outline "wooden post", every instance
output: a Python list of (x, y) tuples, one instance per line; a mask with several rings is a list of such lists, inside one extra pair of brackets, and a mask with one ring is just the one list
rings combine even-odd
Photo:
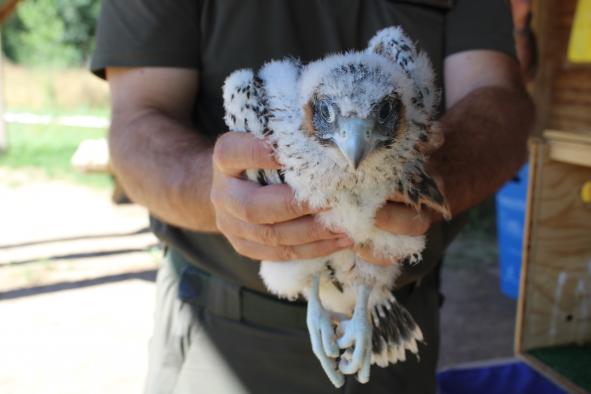
[(8, 135), (6, 125), (4, 119), (4, 74), (3, 63), (2, 40), (1, 31), (0, 34), (0, 153), (4, 152), (8, 147)]
[[(4, 152), (8, 146), (8, 135), (4, 119), (4, 74), (2, 64), (3, 60), (2, 43), (2, 38), (0, 33), (0, 153)], [(20, 0), (6, 0), (0, 7), (0, 24), (4, 22), (15, 10)]]

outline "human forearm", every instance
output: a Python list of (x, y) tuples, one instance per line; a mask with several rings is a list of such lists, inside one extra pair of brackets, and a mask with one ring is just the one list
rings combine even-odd
[(111, 92), (112, 120), (109, 136), (112, 169), (132, 200), (147, 207), (152, 214), (171, 224), (197, 231), (216, 231), (215, 221), (209, 196), (212, 182), (212, 158), (213, 143), (191, 128), (191, 117), (199, 83), (198, 72), (190, 69), (149, 67), (145, 68), (107, 68), (106, 72)]
[(534, 111), (532, 102), (524, 89), (488, 86), (477, 89), (467, 95), (450, 108), (441, 120), (445, 136), (445, 142), (442, 148), (432, 155), (431, 165), (444, 181), (446, 196), (451, 206), (452, 214), (457, 214), (479, 203), (494, 192), (515, 173), (526, 159), (526, 142), (534, 120)]
[(209, 196), (211, 187), (212, 173), (211, 161), (213, 144), (183, 124), (156, 110), (147, 109), (132, 119), (114, 112), (109, 141), (112, 168), (131, 199), (135, 202), (147, 207), (151, 213), (169, 223), (197, 231), (216, 231), (215, 218)]

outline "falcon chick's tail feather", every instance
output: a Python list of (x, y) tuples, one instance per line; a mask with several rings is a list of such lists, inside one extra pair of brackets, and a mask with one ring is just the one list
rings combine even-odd
[(375, 306), (371, 313), (371, 318), (373, 327), (372, 338), (372, 364), (376, 364), (381, 367), (387, 367), (389, 363), (402, 362), (406, 360), (406, 349), (418, 357), (418, 343), (423, 343), (423, 335), (420, 328), (407, 310), (402, 305), (398, 303), (394, 295), (392, 295), (381, 304)]

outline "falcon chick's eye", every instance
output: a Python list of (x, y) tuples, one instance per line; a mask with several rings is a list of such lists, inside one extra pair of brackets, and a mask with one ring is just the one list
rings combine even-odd
[(332, 123), (334, 122), (336, 118), (335, 111), (333, 106), (328, 100), (324, 99), (323, 99), (318, 102), (317, 107), (319, 112), (323, 119), (324, 120), (328, 123)]
[(392, 115), (394, 106), (391, 99), (386, 99), (380, 104), (378, 112), (378, 119), (380, 123), (385, 123)]

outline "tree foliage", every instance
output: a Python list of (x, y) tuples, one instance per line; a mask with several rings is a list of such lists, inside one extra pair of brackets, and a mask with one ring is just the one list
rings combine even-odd
[(24, 0), (20, 5), (14, 15), (2, 28), (3, 42), (5, 55), (15, 62), (30, 65), (73, 66), (83, 64), (88, 61), (93, 49), (95, 29), (100, 6), (100, 0)]

